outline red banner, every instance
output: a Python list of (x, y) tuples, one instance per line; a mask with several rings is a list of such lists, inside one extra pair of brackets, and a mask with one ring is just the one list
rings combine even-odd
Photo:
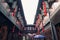
[(43, 2), (43, 6), (44, 16), (47, 16), (46, 4), (47, 3)]

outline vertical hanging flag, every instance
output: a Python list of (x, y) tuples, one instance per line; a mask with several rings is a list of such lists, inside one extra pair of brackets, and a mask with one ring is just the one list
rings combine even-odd
[(46, 4), (47, 3), (43, 2), (42, 1), (43, 7), (44, 16), (47, 16)]
[(39, 24), (40, 26), (41, 20), (40, 16), (42, 15), (38, 14), (37, 18), (35, 27), (38, 28)]
[(37, 34), (40, 34), (40, 29), (39, 25), (41, 24), (41, 16), (42, 15), (38, 14), (36, 22)]

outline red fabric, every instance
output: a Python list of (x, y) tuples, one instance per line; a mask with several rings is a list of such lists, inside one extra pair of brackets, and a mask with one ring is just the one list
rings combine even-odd
[(47, 16), (46, 5), (46, 4), (47, 3), (43, 2), (44, 14), (44, 16)]

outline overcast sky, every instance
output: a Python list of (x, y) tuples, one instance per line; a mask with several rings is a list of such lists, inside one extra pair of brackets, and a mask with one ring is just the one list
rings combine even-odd
[(34, 23), (34, 19), (35, 17), (38, 4), (38, 0), (21, 0), (22, 2), (23, 9), (26, 21), (27, 21), (27, 24), (33, 24)]

